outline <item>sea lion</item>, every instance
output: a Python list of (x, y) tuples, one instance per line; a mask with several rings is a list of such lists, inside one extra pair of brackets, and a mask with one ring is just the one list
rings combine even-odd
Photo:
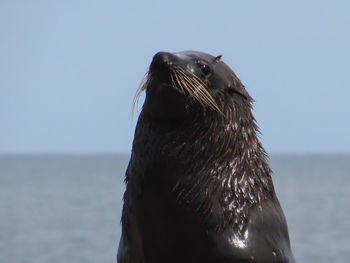
[(274, 190), (266, 153), (258, 137), (258, 127), (252, 113), (252, 99), (241, 82), (231, 69), (221, 60), (221, 56), (215, 57), (198, 51), (186, 51), (174, 53), (160, 52), (154, 56), (148, 72), (137, 94), (145, 90), (146, 98), (136, 126), (131, 157), (126, 173), (126, 187), (122, 217), (122, 232), (117, 257), (118, 263), (184, 263), (285, 262), (295, 262), (291, 249), (286, 220)]

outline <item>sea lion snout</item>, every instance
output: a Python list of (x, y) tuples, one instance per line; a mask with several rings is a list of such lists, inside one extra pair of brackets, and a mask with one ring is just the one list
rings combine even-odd
[(154, 55), (150, 68), (151, 70), (162, 69), (167, 68), (173, 64), (173, 62), (176, 58), (176, 56), (170, 53), (166, 52), (159, 52)]

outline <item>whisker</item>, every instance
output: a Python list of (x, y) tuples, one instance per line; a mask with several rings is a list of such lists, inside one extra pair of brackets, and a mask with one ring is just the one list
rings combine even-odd
[[(185, 95), (187, 94), (194, 99), (200, 103), (203, 107), (207, 106), (220, 113), (223, 114), (217, 103), (209, 92), (206, 83), (199, 78), (191, 72), (180, 67), (176, 66), (177, 67), (173, 67), (170, 73), (171, 85), (181, 93)], [(134, 111), (137, 106), (139, 98), (142, 93), (152, 82), (152, 76), (148, 71), (142, 80), (138, 89), (137, 90), (133, 100), (132, 113), (133, 116)]]
[(181, 93), (185, 94), (185, 88), (183, 86), (182, 82), (179, 78), (178, 74), (175, 72), (174, 73), (176, 74), (174, 74), (176, 81), (177, 82), (179, 87), (180, 87), (181, 91), (179, 92), (183, 92)]
[(182, 70), (184, 69), (179, 68), (175, 70), (180, 74), (182, 78), (186, 80), (188, 85), (186, 85), (190, 88), (191, 92), (188, 90), (190, 94), (191, 95), (199, 101), (202, 105), (206, 105), (219, 112), (222, 113), (222, 112), (213, 98), (208, 91), (206, 87), (206, 84), (191, 72), (187, 71)]
[(133, 115), (136, 107), (137, 107), (139, 98), (140, 97), (142, 93), (146, 88), (152, 80), (152, 77), (150, 73), (148, 72), (146, 72), (137, 90), (133, 99), (133, 101), (131, 115)]

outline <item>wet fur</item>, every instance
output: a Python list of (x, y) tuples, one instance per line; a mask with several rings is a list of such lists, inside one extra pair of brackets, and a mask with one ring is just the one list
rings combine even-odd
[[(171, 85), (186, 97), (186, 116), (192, 116), (178, 121), (158, 121), (149, 116), (145, 110), (141, 112), (136, 129), (132, 154), (125, 178), (127, 189), (124, 196), (124, 205), (122, 219), (123, 231), (118, 254), (118, 263), (148, 262), (283, 262), (294, 262), (290, 247), (287, 227), (283, 213), (275, 193), (266, 154), (258, 138), (259, 130), (252, 113), (252, 100), (237, 77), (232, 71), (230, 85), (216, 89), (209, 89), (216, 83), (200, 80), (184, 70), (174, 69), (171, 75)], [(147, 90), (153, 83), (152, 73), (149, 73), (139, 91)], [(215, 63), (221, 62), (216, 56)], [(262, 244), (255, 244), (256, 240)]]

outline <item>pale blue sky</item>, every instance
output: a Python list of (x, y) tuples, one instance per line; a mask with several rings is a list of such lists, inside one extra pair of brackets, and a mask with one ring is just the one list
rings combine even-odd
[(350, 50), (350, 1), (344, 1), (142, 1), (29, 1), (1, 0), (0, 8), (0, 153), (35, 153), (58, 152), (63, 153), (130, 152), (138, 110), (131, 119), (132, 100), (136, 90), (154, 54), (158, 51), (179, 51), (191, 49), (207, 52), (214, 55), (223, 54), (223, 60), (232, 67), (256, 101), (254, 112), (262, 131), (262, 140), (267, 151), (271, 153), (350, 153)]

